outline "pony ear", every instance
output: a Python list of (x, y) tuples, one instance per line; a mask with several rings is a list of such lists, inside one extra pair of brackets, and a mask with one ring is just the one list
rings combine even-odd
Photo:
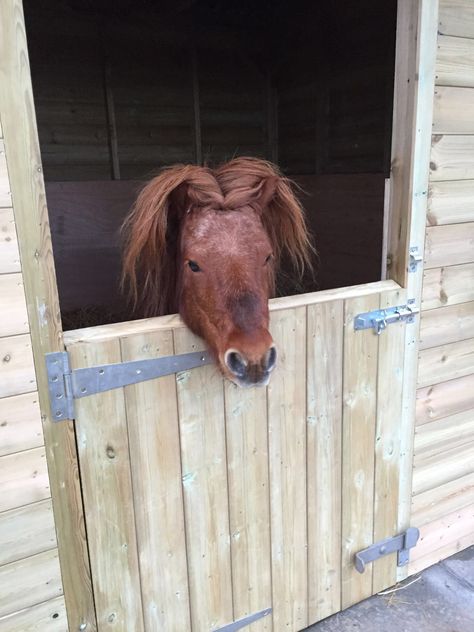
[(133, 207), (122, 226), (124, 241), (122, 264), (122, 287), (128, 286), (128, 293), (134, 308), (142, 308), (144, 315), (158, 315), (171, 305), (175, 304), (176, 298), (174, 294), (177, 285), (176, 254), (179, 224), (185, 212), (189, 196), (189, 182), (195, 178), (196, 171), (203, 168), (190, 165), (177, 165), (165, 170), (151, 181), (141, 190)]
[(277, 263), (281, 262), (282, 256), (288, 256), (301, 278), (305, 269), (313, 270), (313, 258), (316, 252), (312, 244), (305, 220), (303, 208), (292, 189), (290, 181), (277, 172), (264, 179), (258, 201), (261, 211), (261, 219), (270, 238)]

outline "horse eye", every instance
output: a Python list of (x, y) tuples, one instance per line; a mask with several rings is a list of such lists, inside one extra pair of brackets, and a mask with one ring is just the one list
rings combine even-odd
[(270, 254), (266, 257), (265, 262), (266, 265), (273, 257), (273, 256), (274, 255)]
[(202, 270), (201, 269), (197, 263), (195, 261), (189, 260), (188, 263), (189, 268), (194, 272), (198, 272)]

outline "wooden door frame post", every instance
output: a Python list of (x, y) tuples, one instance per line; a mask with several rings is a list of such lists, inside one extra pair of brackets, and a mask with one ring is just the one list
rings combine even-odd
[(0, 5), (0, 23), (2, 32), (0, 39), (0, 109), (20, 253), (42, 418), (62, 577), (69, 627), (72, 632), (80, 631), (91, 632), (97, 629), (91, 585), (89, 561), (76, 449), (76, 438), (73, 422), (52, 423), (49, 412), (49, 400), (44, 355), (48, 352), (63, 350), (64, 346), (47, 208), (29, 64), (22, 0), (1, 0)]
[[(438, 0), (398, 0), (393, 123), (390, 184), (390, 211), (388, 248), (390, 264), (387, 276), (407, 289), (407, 297), (420, 307), (423, 276), (423, 263), (419, 263), (414, 271), (409, 271), (409, 249), (416, 246), (420, 255), (424, 253), (433, 108), (438, 18)], [(406, 326), (403, 383), (402, 416), (400, 423), (401, 432), (398, 531), (403, 532), (410, 525), (411, 509), (415, 408), (420, 322), (419, 316), (414, 323)], [(399, 569), (398, 578), (403, 579), (407, 573), (407, 566)]]

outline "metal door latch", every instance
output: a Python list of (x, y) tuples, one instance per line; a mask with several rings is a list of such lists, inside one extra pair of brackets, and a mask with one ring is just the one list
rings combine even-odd
[(419, 251), (418, 246), (414, 246), (409, 248), (409, 257), (408, 272), (416, 272), (418, 266), (423, 260), (423, 258)]
[(354, 318), (354, 330), (360, 330), (372, 328), (376, 334), (380, 335), (387, 325), (392, 323), (401, 322), (410, 323), (414, 322), (415, 316), (420, 310), (414, 305), (415, 301), (414, 299), (407, 300), (407, 305), (396, 306), (380, 310), (375, 310), (370, 312), (359, 314)]
[(397, 567), (405, 566), (409, 561), (409, 549), (413, 548), (417, 544), (420, 534), (418, 529), (414, 527), (410, 527), (402, 534), (386, 539), (374, 544), (367, 548), (355, 554), (355, 568), (360, 573), (364, 573), (366, 565), (386, 555), (397, 552)]

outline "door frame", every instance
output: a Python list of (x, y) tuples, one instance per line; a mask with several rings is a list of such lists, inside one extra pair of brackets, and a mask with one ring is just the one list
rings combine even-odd
[[(77, 458), (75, 429), (72, 422), (52, 423), (49, 412), (49, 400), (44, 355), (49, 352), (64, 350), (58, 295), (52, 249), (28, 55), (22, 0), (4, 0), (0, 5), (0, 77), (7, 90), (0, 91), (0, 116), (3, 127), (23, 273), (42, 416), (64, 591), (70, 630), (97, 630), (91, 583), (89, 559)], [(388, 252), (391, 263), (387, 276), (407, 290), (408, 296), (420, 303), (423, 269), (421, 263), (415, 272), (408, 273), (409, 249), (415, 245), (423, 256), (430, 152), (438, 13), (438, 0), (398, 0), (393, 124), (391, 160)], [(403, 404), (399, 525), (401, 532), (409, 525), (410, 511), (412, 455), (419, 326), (418, 318), (416, 323), (406, 326)], [(407, 573), (401, 570), (400, 579)]]

